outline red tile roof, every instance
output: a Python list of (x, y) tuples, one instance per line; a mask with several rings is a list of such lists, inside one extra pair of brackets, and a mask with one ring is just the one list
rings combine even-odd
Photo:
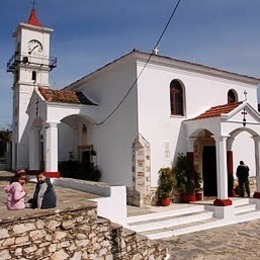
[(36, 9), (33, 8), (31, 11), (30, 16), (27, 22), (27, 24), (33, 25), (36, 26), (42, 27), (41, 23), (38, 21), (36, 13)]
[(243, 103), (242, 100), (241, 102), (229, 103), (224, 105), (220, 105), (218, 106), (212, 107), (203, 113), (196, 117), (190, 120), (202, 119), (214, 117), (218, 117), (222, 115), (223, 114), (227, 114), (236, 108), (241, 104)]
[(77, 104), (94, 105), (98, 105), (91, 101), (81, 92), (76, 91), (72, 90), (55, 90), (47, 88), (39, 87), (39, 91), (46, 101), (51, 102), (66, 103)]

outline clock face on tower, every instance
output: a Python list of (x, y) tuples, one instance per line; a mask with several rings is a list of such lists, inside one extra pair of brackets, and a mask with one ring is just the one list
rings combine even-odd
[(39, 41), (35, 40), (32, 40), (28, 42), (28, 54), (31, 55), (39, 55), (42, 53), (43, 47), (42, 49), (42, 45)]

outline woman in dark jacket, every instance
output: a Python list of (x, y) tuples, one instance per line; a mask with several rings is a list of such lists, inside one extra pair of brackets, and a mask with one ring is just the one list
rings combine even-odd
[(34, 194), (32, 199), (28, 202), (31, 203), (31, 208), (37, 208), (41, 209), (54, 208), (56, 207), (56, 194), (54, 190), (53, 186), (49, 178), (46, 177), (44, 173), (40, 173), (36, 176), (38, 182), (35, 188)]

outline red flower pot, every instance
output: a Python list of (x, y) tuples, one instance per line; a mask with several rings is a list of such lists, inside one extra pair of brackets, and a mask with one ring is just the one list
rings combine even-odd
[(196, 193), (196, 201), (201, 201), (202, 199), (202, 193)]
[(190, 203), (190, 201), (196, 201), (196, 197), (195, 194), (183, 194), (183, 202), (186, 203)]
[(171, 199), (169, 198), (163, 198), (165, 199), (161, 199), (161, 205), (164, 206), (169, 206), (171, 202)]

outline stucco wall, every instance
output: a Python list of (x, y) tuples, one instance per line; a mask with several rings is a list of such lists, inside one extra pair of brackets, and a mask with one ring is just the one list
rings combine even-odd
[[(256, 86), (236, 81), (197, 73), (163, 66), (149, 64), (146, 68), (138, 82), (138, 111), (139, 117), (138, 119), (139, 131), (147, 140), (151, 145), (151, 158), (152, 186), (157, 186), (158, 170), (162, 167), (170, 166), (175, 160), (178, 153), (187, 151), (186, 144), (186, 136), (185, 129), (182, 125), (182, 121), (197, 116), (213, 106), (226, 104), (228, 90), (232, 89), (236, 91), (238, 95), (238, 100), (241, 101), (245, 99), (244, 91), (247, 90), (247, 101), (257, 110), (257, 90)], [(175, 79), (179, 80), (184, 85), (185, 109), (185, 116), (171, 116), (170, 107), (170, 82)], [(235, 147), (235, 164), (239, 157), (244, 158), (248, 163), (252, 165), (252, 172), (254, 168), (253, 162), (254, 158), (254, 152), (251, 156), (245, 154), (245, 150), (238, 152), (239, 147), (241, 151), (241, 143), (248, 143), (241, 135), (240, 140)], [(165, 143), (170, 143), (170, 161), (165, 156)], [(138, 73), (142, 70), (144, 63), (138, 62)], [(250, 144), (249, 153), (251, 154), (252, 148)]]
[(134, 64), (130, 62), (124, 66), (118, 65), (117, 67), (102, 73), (97, 77), (92, 78), (84, 82), (84, 79), (80, 85), (81, 86), (77, 86), (77, 90), (83, 91), (89, 98), (98, 104), (96, 117), (95, 119), (98, 124), (94, 129), (95, 133), (93, 140), (94, 148), (97, 153), (98, 165), (102, 172), (102, 181), (118, 184), (132, 185), (132, 171), (131, 167), (132, 161), (132, 144), (137, 135), (137, 104), (136, 87), (134, 87), (122, 104), (119, 106), (110, 118), (100, 125), (99, 123), (106, 119), (121, 101), (134, 82), (136, 76), (136, 72)]

